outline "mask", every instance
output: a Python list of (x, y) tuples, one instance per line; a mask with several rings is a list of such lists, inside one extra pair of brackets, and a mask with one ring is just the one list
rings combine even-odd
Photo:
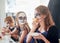
[(19, 25), (20, 24), (25, 24), (27, 21), (26, 15), (23, 13), (21, 13), (18, 18)]
[(24, 24), (28, 21), (26, 20), (19, 20), (19, 22), (21, 30), (24, 30), (25, 29), (25, 25)]
[(28, 20), (18, 20), (19, 24), (25, 24), (27, 21)]

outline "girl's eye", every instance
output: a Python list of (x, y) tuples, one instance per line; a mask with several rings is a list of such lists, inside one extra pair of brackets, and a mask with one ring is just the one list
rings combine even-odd
[(35, 14), (35, 18), (41, 15), (39, 14)]
[(27, 17), (24, 17), (24, 21), (26, 18)]
[(19, 19), (22, 19), (22, 17), (19, 17)]

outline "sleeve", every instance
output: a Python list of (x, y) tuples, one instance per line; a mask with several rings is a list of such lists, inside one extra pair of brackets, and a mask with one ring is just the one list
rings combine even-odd
[(52, 27), (50, 27), (48, 31), (47, 37), (50, 42), (51, 43), (58, 43), (58, 29), (54, 26)]

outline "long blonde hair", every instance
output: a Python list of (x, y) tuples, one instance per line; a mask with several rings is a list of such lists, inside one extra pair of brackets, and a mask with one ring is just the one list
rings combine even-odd
[(40, 15), (44, 14), (42, 15), (46, 15), (45, 21), (44, 21), (46, 26), (48, 27), (49, 26), (55, 25), (55, 24), (52, 18), (51, 13), (49, 10), (49, 8), (45, 6), (41, 5), (37, 7), (34, 9), (40, 13)]
[[(20, 13), (24, 13), (26, 15), (25, 12), (21, 11), (17, 13), (16, 16), (16, 22), (17, 26), (19, 26), (18, 19), (18, 15), (19, 17)], [(30, 30), (30, 28), (28, 24), (29, 23), (26, 23), (26, 27), (29, 33)], [(28, 17), (26, 17), (26, 18), (27, 18)]]
[(18, 19), (18, 15), (19, 17), (20, 13), (24, 13), (26, 16), (25, 12), (21, 11), (19, 12), (17, 12), (16, 17), (16, 23), (19, 27)]

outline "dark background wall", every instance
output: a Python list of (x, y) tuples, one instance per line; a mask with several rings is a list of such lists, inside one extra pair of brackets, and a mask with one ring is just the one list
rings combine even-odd
[(60, 39), (60, 0), (50, 0), (49, 5), (48, 6), (51, 12), (56, 25), (57, 26), (59, 31), (58, 30), (59, 37)]

